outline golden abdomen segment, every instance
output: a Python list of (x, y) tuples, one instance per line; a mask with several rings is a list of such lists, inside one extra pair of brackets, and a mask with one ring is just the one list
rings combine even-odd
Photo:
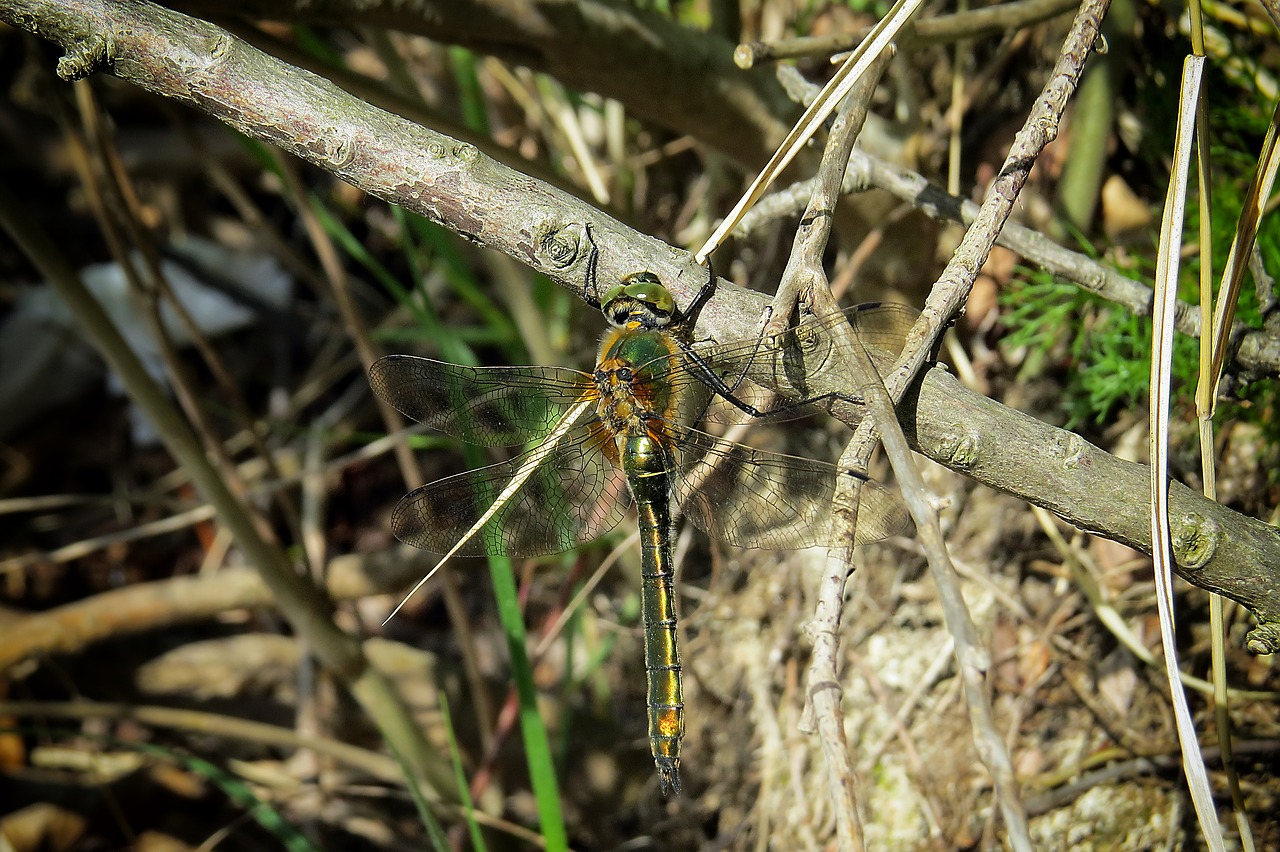
[(650, 433), (637, 431), (623, 438), (622, 462), (637, 508), (642, 551), (642, 612), (645, 630), (645, 655), (649, 736), (651, 748), (664, 790), (680, 793), (679, 766), (684, 724), (681, 672), (673, 582), (672, 538), (670, 473), (674, 462), (668, 449)]

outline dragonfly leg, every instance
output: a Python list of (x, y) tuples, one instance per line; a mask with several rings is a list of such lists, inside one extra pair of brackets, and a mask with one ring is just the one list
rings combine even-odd
[(591, 231), (590, 223), (584, 225), (585, 236), (590, 248), (587, 258), (584, 279), (583, 300), (592, 308), (597, 310), (601, 309), (600, 294), (597, 275), (597, 268), (599, 256), (599, 251)]
[(797, 409), (812, 407), (828, 401), (840, 401), (855, 405), (863, 405), (865, 401), (861, 396), (834, 391), (815, 396), (793, 401), (785, 401), (774, 407), (754, 416), (770, 417), (786, 413)]
[(701, 382), (727, 401), (751, 417), (763, 417), (774, 412), (761, 411), (743, 400), (736, 395), (736, 390), (746, 376), (755, 357), (755, 352), (731, 387), (697, 351), (683, 341), (677, 341), (687, 359), (690, 371), (694, 373)]
[(709, 257), (706, 262), (708, 273), (708, 280), (698, 292), (690, 303), (688, 307), (679, 317), (680, 321), (695, 320), (698, 314), (713, 294), (716, 288), (716, 277), (711, 259)]
[[(763, 332), (771, 316), (772, 308), (767, 308), (755, 349), (738, 376), (731, 385), (725, 382), (706, 361), (702, 356), (697, 353), (687, 341), (676, 339), (688, 360), (691, 369), (701, 381), (726, 400), (750, 416), (755, 417), (765, 416), (766, 412), (762, 412), (736, 396), (736, 391), (746, 377), (763, 342)], [(709, 299), (715, 290), (716, 278), (711, 260), (707, 258), (708, 281), (695, 296), (689, 307), (681, 316), (681, 320), (696, 319), (696, 315)]]

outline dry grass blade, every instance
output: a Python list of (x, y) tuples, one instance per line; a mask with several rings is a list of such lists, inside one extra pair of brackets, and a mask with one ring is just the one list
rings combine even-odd
[(1183, 766), (1204, 838), (1212, 851), (1225, 850), (1206, 770), (1187, 702), (1179, 680), (1173, 616), (1172, 571), (1172, 544), (1169, 527), (1168, 488), (1168, 440), (1173, 332), (1173, 308), (1176, 296), (1186, 194), (1193, 147), (1196, 104), (1202, 93), (1204, 58), (1191, 56), (1185, 60), (1172, 176), (1163, 213), (1155, 282), (1156, 296), (1151, 372), (1150, 437), (1153, 560), (1166, 671), (1173, 700), (1178, 733), (1183, 753)]
[(610, 193), (604, 182), (600, 167), (586, 140), (581, 123), (563, 87), (552, 78), (539, 76), (538, 83), (543, 95), (543, 104), (550, 110), (552, 119), (563, 133), (570, 152), (582, 171), (582, 175), (594, 199), (601, 205), (607, 206), (610, 202)]
[[(1199, 431), (1202, 490), (1208, 499), (1217, 500), (1217, 470), (1213, 418), (1220, 379), (1243, 275), (1244, 257), (1249, 256), (1263, 211), (1259, 200), (1268, 195), (1275, 175), (1275, 145), (1278, 111), (1273, 113), (1261, 157), (1246, 193), (1226, 265), (1215, 312), (1212, 254), (1207, 252), (1201, 257), (1199, 282), (1201, 316), (1213, 320), (1213, 328), (1200, 336), (1199, 371), (1195, 401)], [(1215, 721), (1226, 782), (1229, 789), (1242, 847), (1247, 852), (1256, 848), (1234, 757), (1231, 712), (1233, 696), (1227, 685), (1227, 630), (1222, 596), (1211, 592), (1209, 600), (1212, 682)], [(1208, 117), (1204, 98), (1197, 103), (1196, 145), (1200, 219), (1199, 240), (1202, 246), (1213, 246), (1212, 188), (1213, 184)], [(1200, 2), (1190, 3), (1192, 49), (1196, 56), (1205, 56), (1203, 8)], [(1259, 292), (1264, 287), (1255, 270)], [(1260, 192), (1259, 183), (1267, 187)]]
[(751, 207), (799, 152), (821, 125), (839, 106), (852, 88), (910, 20), (923, 0), (900, 0), (849, 56), (841, 67), (806, 110), (743, 196), (697, 252), (694, 259), (700, 264), (704, 263)]
[(1222, 372), (1229, 349), (1230, 337), (1241, 285), (1261, 219), (1267, 207), (1280, 165), (1280, 147), (1277, 142), (1280, 131), (1280, 102), (1278, 100), (1266, 133), (1255, 173), (1248, 187), (1226, 263), (1214, 313), (1212, 335), (1213, 357), (1207, 384), (1202, 382), (1198, 402), (1203, 396), (1203, 405), (1212, 413)]

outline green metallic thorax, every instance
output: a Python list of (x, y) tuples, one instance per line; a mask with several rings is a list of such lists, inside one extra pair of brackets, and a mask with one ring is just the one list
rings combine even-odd
[(649, 431), (648, 419), (676, 420), (679, 416), (676, 395), (669, 381), (657, 380), (660, 375), (665, 376), (679, 356), (678, 346), (670, 335), (662, 331), (623, 328), (610, 331), (603, 339), (594, 376), (600, 397), (597, 408), (600, 418), (621, 438), (625, 435)]

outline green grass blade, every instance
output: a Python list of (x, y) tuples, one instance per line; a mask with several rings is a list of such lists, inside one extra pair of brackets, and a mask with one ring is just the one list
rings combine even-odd
[(199, 758), (145, 745), (138, 745), (142, 752), (156, 755), (185, 764), (190, 771), (205, 778), (222, 790), (224, 794), (247, 812), (259, 825), (279, 839), (283, 847), (293, 852), (316, 852), (317, 848), (276, 810), (267, 802), (256, 796), (250, 786), (218, 766)]
[(475, 54), (463, 47), (451, 46), (449, 50), (449, 57), (458, 87), (460, 104), (466, 127), (480, 135), (487, 137), (491, 135), (483, 87), (480, 82)]
[(431, 842), (432, 848), (437, 852), (446, 852), (451, 848), (444, 830), (432, 812), (413, 771), (390, 742), (386, 742), (388, 749), (402, 771), (410, 796), (413, 801), (421, 822)]
[(439, 707), (441, 712), (459, 793), (459, 800), (463, 807), (473, 847), (476, 852), (484, 852), (487, 848), (479, 825), (474, 818), (474, 803), (470, 795), (469, 787), (465, 775), (446, 696), (442, 691), (439, 698)]
[(548, 850), (567, 849), (567, 838), (553, 759), (546, 728), (538, 711), (531, 664), (526, 649), (526, 635), (511, 560), (500, 557), (490, 557), (489, 564), (499, 615), (506, 635), (513, 677), (520, 706), (520, 722), (530, 774), (542, 831)]

